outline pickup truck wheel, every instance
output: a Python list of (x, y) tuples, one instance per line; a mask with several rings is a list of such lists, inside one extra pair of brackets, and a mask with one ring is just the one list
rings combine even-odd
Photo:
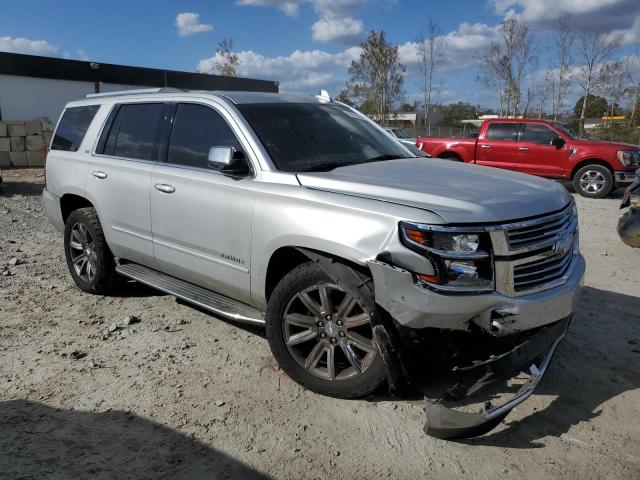
[(573, 178), (573, 185), (576, 192), (585, 197), (592, 198), (602, 198), (609, 194), (614, 185), (614, 181), (610, 171), (604, 166), (596, 164), (581, 167), (575, 174)]
[(369, 312), (352, 296), (332, 281), (316, 263), (310, 262), (296, 267), (283, 278), (276, 287), (269, 301), (266, 318), (267, 322), (267, 337), (272, 351), (279, 365), (294, 381), (315, 392), (341, 398), (355, 398), (364, 396), (374, 391), (386, 378), (383, 361), (373, 343)]
[(115, 260), (107, 244), (96, 210), (92, 208), (83, 208), (74, 211), (70, 214), (65, 225), (64, 246), (66, 259), (71, 276), (78, 287), (85, 292), (97, 294), (105, 294), (110, 291), (116, 279)]

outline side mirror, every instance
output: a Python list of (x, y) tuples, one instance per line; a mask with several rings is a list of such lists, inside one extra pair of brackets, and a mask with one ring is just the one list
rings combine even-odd
[(207, 162), (209, 167), (233, 175), (248, 175), (250, 171), (248, 163), (243, 152), (232, 147), (211, 147), (208, 154), (208, 158)]
[(551, 145), (559, 149), (560, 148), (562, 148), (566, 143), (566, 141), (561, 137), (554, 137), (551, 142)]

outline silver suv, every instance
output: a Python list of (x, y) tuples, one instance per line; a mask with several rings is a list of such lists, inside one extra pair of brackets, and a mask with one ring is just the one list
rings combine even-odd
[(68, 104), (59, 120), (47, 159), (44, 206), (51, 221), (63, 234), (69, 272), (80, 290), (101, 295), (111, 291), (120, 275), (149, 285), (230, 320), (265, 325), (269, 344), (281, 368), (295, 381), (316, 392), (346, 398), (368, 395), (386, 381), (391, 388), (419, 384), (415, 379), (433, 365), (415, 360), (414, 354), (430, 353), (437, 339), (456, 348), (447, 396), (463, 399), (493, 381), (526, 369), (531, 378), (509, 402), (472, 414), (459, 412), (434, 399), (427, 399), (427, 432), (443, 438), (478, 434), (489, 429), (534, 391), (567, 327), (580, 291), (585, 265), (579, 251), (576, 207), (566, 190), (552, 181), (496, 169), (417, 157), (360, 112), (328, 98), (244, 92), (194, 92), (161, 89), (92, 96)]

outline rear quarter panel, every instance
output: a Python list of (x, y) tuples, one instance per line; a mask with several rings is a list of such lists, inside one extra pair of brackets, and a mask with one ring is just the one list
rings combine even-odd
[(476, 139), (450, 138), (419, 137), (416, 144), (421, 145), (421, 149), (433, 157), (438, 157), (445, 153), (453, 153), (457, 155), (465, 162), (473, 162), (475, 155)]

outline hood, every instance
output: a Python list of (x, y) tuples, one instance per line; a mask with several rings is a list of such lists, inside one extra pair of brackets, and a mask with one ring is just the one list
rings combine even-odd
[(533, 176), (492, 168), (439, 159), (411, 158), (340, 167), (329, 172), (297, 173), (298, 180), (304, 187), (394, 203), (431, 211), (440, 216), (449, 223), (457, 224), (502, 222), (530, 217), (561, 209), (570, 201), (570, 196), (564, 187), (554, 182)]

